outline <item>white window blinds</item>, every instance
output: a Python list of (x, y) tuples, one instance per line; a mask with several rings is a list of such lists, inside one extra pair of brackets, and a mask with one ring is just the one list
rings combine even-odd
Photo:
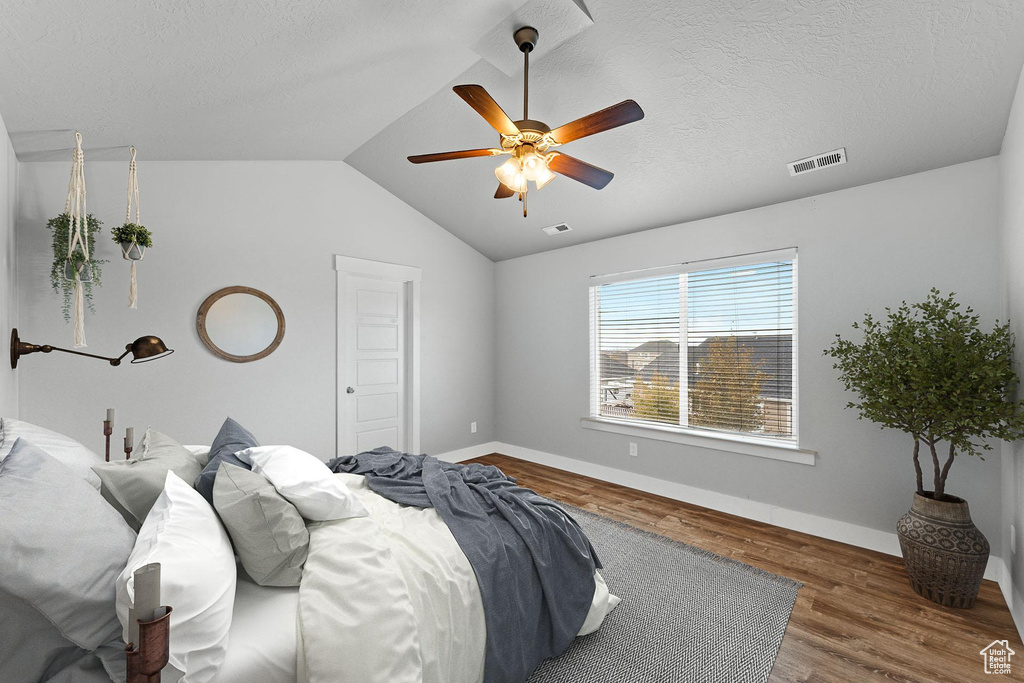
[(659, 269), (654, 277), (618, 276), (604, 278), (591, 288), (592, 351), (591, 416), (725, 434), (796, 444), (795, 299), (795, 249), (758, 256), (719, 260)]

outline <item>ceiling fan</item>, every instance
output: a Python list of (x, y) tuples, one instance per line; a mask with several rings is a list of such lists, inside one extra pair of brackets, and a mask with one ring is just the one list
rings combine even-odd
[(409, 156), (409, 161), (415, 164), (487, 156), (510, 155), (508, 159), (495, 170), (499, 185), (494, 197), (498, 200), (518, 195), (523, 204), (523, 217), (527, 216), (526, 199), (529, 181), (533, 181), (537, 189), (541, 189), (560, 174), (599, 190), (605, 187), (613, 177), (612, 173), (560, 152), (554, 148), (575, 140), (643, 119), (645, 113), (635, 101), (627, 100), (553, 129), (541, 121), (529, 119), (528, 104), (529, 55), (538, 41), (538, 31), (532, 27), (522, 27), (515, 31), (513, 37), (524, 57), (523, 119), (513, 122), (481, 85), (459, 85), (452, 88), (500, 134), (500, 147), (485, 148)]

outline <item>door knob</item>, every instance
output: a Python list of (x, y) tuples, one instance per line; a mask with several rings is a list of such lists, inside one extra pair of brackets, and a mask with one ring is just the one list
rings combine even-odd
[(355, 389), (353, 387), (349, 386), (345, 389), (348, 394), (352, 394), (355, 393)]

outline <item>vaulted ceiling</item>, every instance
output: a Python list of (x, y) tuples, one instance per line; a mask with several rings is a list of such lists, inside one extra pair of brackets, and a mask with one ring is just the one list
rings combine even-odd
[[(141, 162), (158, 159), (342, 159), (494, 260), (802, 197), (997, 154), (1024, 55), (1024, 4), (1014, 0), (795, 0), (791, 2), (699, 0), (473, 0), (434, 2), (264, 2), (84, 3), (0, 1), (0, 108), (21, 160), (64, 159), (71, 128), (83, 131), (92, 159), (105, 158), (104, 148), (136, 144)], [(515, 120), (521, 116), (522, 74), (510, 29), (527, 21), (540, 29), (540, 43), (531, 63), (530, 115), (555, 126), (630, 97), (646, 110), (644, 121), (571, 143), (564, 151), (617, 174), (600, 192), (561, 176), (541, 191), (530, 191), (527, 220), (515, 199), (493, 200), (495, 157), (413, 166), (404, 158), (411, 154), (496, 145), (498, 135), (450, 89), (458, 83), (482, 84)], [(845, 146), (849, 164), (790, 178), (786, 162)], [(540, 227), (567, 221), (574, 231), (549, 238)]]

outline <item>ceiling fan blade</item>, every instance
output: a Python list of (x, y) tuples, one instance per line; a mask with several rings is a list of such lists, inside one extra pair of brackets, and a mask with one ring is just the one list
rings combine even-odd
[(644, 117), (644, 112), (634, 100), (626, 100), (622, 102), (563, 125), (551, 131), (549, 135), (559, 144), (563, 144), (640, 120)]
[(415, 164), (467, 158), (493, 156), (502, 154), (502, 150), (494, 148), (485, 148), (428, 154), (409, 156), (408, 160)]
[(498, 189), (496, 191), (494, 197), (496, 199), (500, 199), (509, 198), (515, 195), (515, 192), (502, 183), (499, 183)]
[(573, 179), (577, 181), (599, 190), (604, 188), (614, 177), (613, 173), (582, 161), (574, 157), (558, 152), (554, 152), (548, 163), (550, 170)]
[(510, 136), (520, 135), (519, 129), (481, 85), (458, 85), (453, 88), (454, 92), (464, 99), (475, 110), (496, 130), (503, 135)]

